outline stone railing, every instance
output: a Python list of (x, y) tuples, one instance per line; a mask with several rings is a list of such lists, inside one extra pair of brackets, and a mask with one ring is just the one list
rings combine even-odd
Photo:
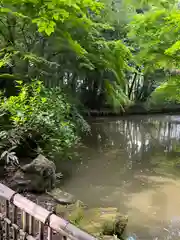
[(45, 239), (52, 240), (64, 239), (81, 240), (96, 240), (96, 238), (85, 232), (81, 230), (69, 222), (57, 216), (52, 212), (50, 212), (19, 194), (15, 192), (6, 186), (0, 183), (0, 240), (6, 239), (7, 240), (11, 239), (15, 240), (18, 239), (37, 240), (37, 239), (41, 240)]

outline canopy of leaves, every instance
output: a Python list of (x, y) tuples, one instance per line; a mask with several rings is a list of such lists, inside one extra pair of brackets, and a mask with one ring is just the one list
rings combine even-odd
[(175, 4), (171, 4), (167, 2), (168, 4), (165, 8), (163, 4), (161, 5), (151, 5), (151, 10), (142, 14), (137, 15), (134, 20), (130, 25), (130, 30), (129, 37), (134, 40), (139, 49), (139, 53), (137, 57), (140, 64), (144, 64), (145, 68), (151, 69), (151, 70), (163, 68), (168, 69), (174, 67), (179, 67), (179, 59), (177, 54), (179, 47), (178, 45), (179, 39), (179, 10)]
[[(157, 1), (152, 0), (148, 1), (141, 1), (141, 7), (147, 6), (146, 7), (147, 10), (142, 13), (135, 16), (133, 21), (129, 24), (129, 28), (130, 32), (127, 34), (133, 43), (136, 53), (134, 56), (135, 61), (141, 68), (144, 74), (151, 73), (157, 70), (161, 70), (165, 72), (175, 72), (174, 69), (179, 69), (180, 65), (179, 57), (180, 43), (179, 33), (180, 27), (180, 20), (179, 16), (180, 12), (179, 8), (178, 1)], [(157, 84), (154, 92), (152, 95), (151, 101), (157, 102), (156, 104), (164, 102), (178, 102), (179, 97), (178, 96), (179, 80), (178, 76), (174, 77), (166, 77), (163, 82), (156, 80)]]
[[(11, 74), (19, 74), (21, 79), (29, 80), (32, 78), (37, 78), (41, 80), (48, 86), (54, 86), (59, 85), (72, 94), (84, 104), (90, 107), (98, 104), (101, 100), (105, 103), (108, 98), (112, 104), (112, 98), (117, 98), (110, 93), (106, 99), (107, 88), (105, 83), (108, 79), (108, 82), (113, 89), (116, 85), (125, 95), (125, 101), (127, 104), (127, 93), (125, 90), (125, 73), (129, 68), (128, 64), (131, 54), (128, 48), (124, 43), (123, 38), (119, 40), (121, 34), (125, 36), (124, 30), (121, 31), (116, 27), (124, 24), (121, 20), (114, 17), (110, 17), (108, 6), (104, 1), (87, 0), (83, 1), (79, 0), (67, 1), (62, 0), (58, 1), (43, 1), (35, 0), (17, 1), (2, 0), (1, 5), (0, 17), (1, 59), (0, 66), (4, 68), (3, 73), (5, 71)], [(113, 16), (118, 16), (116, 11), (112, 9), (111, 12)], [(91, 102), (92, 98), (96, 99), (96, 104)], [(117, 106), (122, 106), (120, 101)], [(87, 96), (84, 101), (85, 94)]]

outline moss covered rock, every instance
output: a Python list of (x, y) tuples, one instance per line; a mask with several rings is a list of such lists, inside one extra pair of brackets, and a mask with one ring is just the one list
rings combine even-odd
[(67, 206), (58, 205), (56, 209), (56, 213), (68, 220), (72, 223), (78, 227), (91, 234), (98, 237), (99, 236), (103, 236), (107, 238), (107, 236), (111, 236), (115, 235), (119, 238), (121, 238), (126, 226), (128, 221), (127, 216), (124, 216), (120, 214), (117, 208), (88, 208), (81, 203), (76, 204), (78, 203)]
[(11, 183), (11, 187), (15, 190), (20, 192), (25, 190), (29, 192), (45, 192), (52, 189), (54, 187), (56, 178), (56, 173), (55, 175), (56, 168), (54, 163), (46, 158), (46, 157), (40, 154), (29, 164), (26, 164), (16, 171), (12, 178)]

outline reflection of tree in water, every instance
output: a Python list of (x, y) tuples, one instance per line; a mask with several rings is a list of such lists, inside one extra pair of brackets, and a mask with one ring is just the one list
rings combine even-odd
[(155, 164), (156, 165), (160, 164), (160, 162), (172, 160), (177, 161), (175, 160), (178, 155), (177, 150), (180, 149), (180, 145), (179, 141), (180, 137), (180, 121), (174, 117), (170, 117), (166, 119), (165, 117), (161, 117), (160, 119), (156, 119), (152, 117), (136, 117), (133, 119), (125, 119), (109, 121), (108, 119), (98, 123), (92, 124), (92, 135), (90, 139), (88, 139), (88, 145), (94, 148), (111, 151), (111, 150), (118, 149), (125, 152), (127, 156), (127, 165), (126, 167), (135, 169), (137, 166), (137, 164), (142, 164), (146, 161), (146, 167), (148, 167), (147, 163), (150, 164), (149, 167)]

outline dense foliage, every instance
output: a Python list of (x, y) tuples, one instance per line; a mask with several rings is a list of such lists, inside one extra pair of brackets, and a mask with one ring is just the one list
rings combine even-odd
[(152, 93), (152, 101), (157, 105), (163, 102), (167, 105), (167, 102), (178, 102), (179, 100), (178, 94), (179, 82), (179, 77), (175, 75), (179, 75), (179, 39), (179, 11), (180, 13), (179, 7), (177, 1), (161, 1), (157, 2), (153, 1), (149, 1), (149, 10), (141, 14), (136, 16), (130, 25), (130, 29), (129, 36), (134, 42), (138, 46), (138, 50), (136, 56), (136, 62), (141, 66), (143, 66), (143, 70), (145, 74), (154, 72), (161, 69), (165, 74), (164, 81), (157, 81), (160, 79), (155, 79), (157, 84), (154, 90), (156, 91)]
[(77, 115), (73, 108), (73, 106), (68, 103), (67, 98), (58, 88), (53, 89), (47, 89), (38, 81), (34, 81), (30, 84), (24, 84), (19, 80), (17, 87), (19, 91), (18, 95), (9, 97), (10, 98), (1, 97), (1, 139), (1, 150), (9, 149), (5, 157), (8, 157), (12, 150), (17, 151), (18, 148), (22, 146), (26, 146), (26, 152), (29, 148), (29, 153), (38, 151), (52, 158), (54, 153), (66, 154), (67, 152), (78, 140), (77, 130), (89, 131), (88, 126), (84, 120)]

